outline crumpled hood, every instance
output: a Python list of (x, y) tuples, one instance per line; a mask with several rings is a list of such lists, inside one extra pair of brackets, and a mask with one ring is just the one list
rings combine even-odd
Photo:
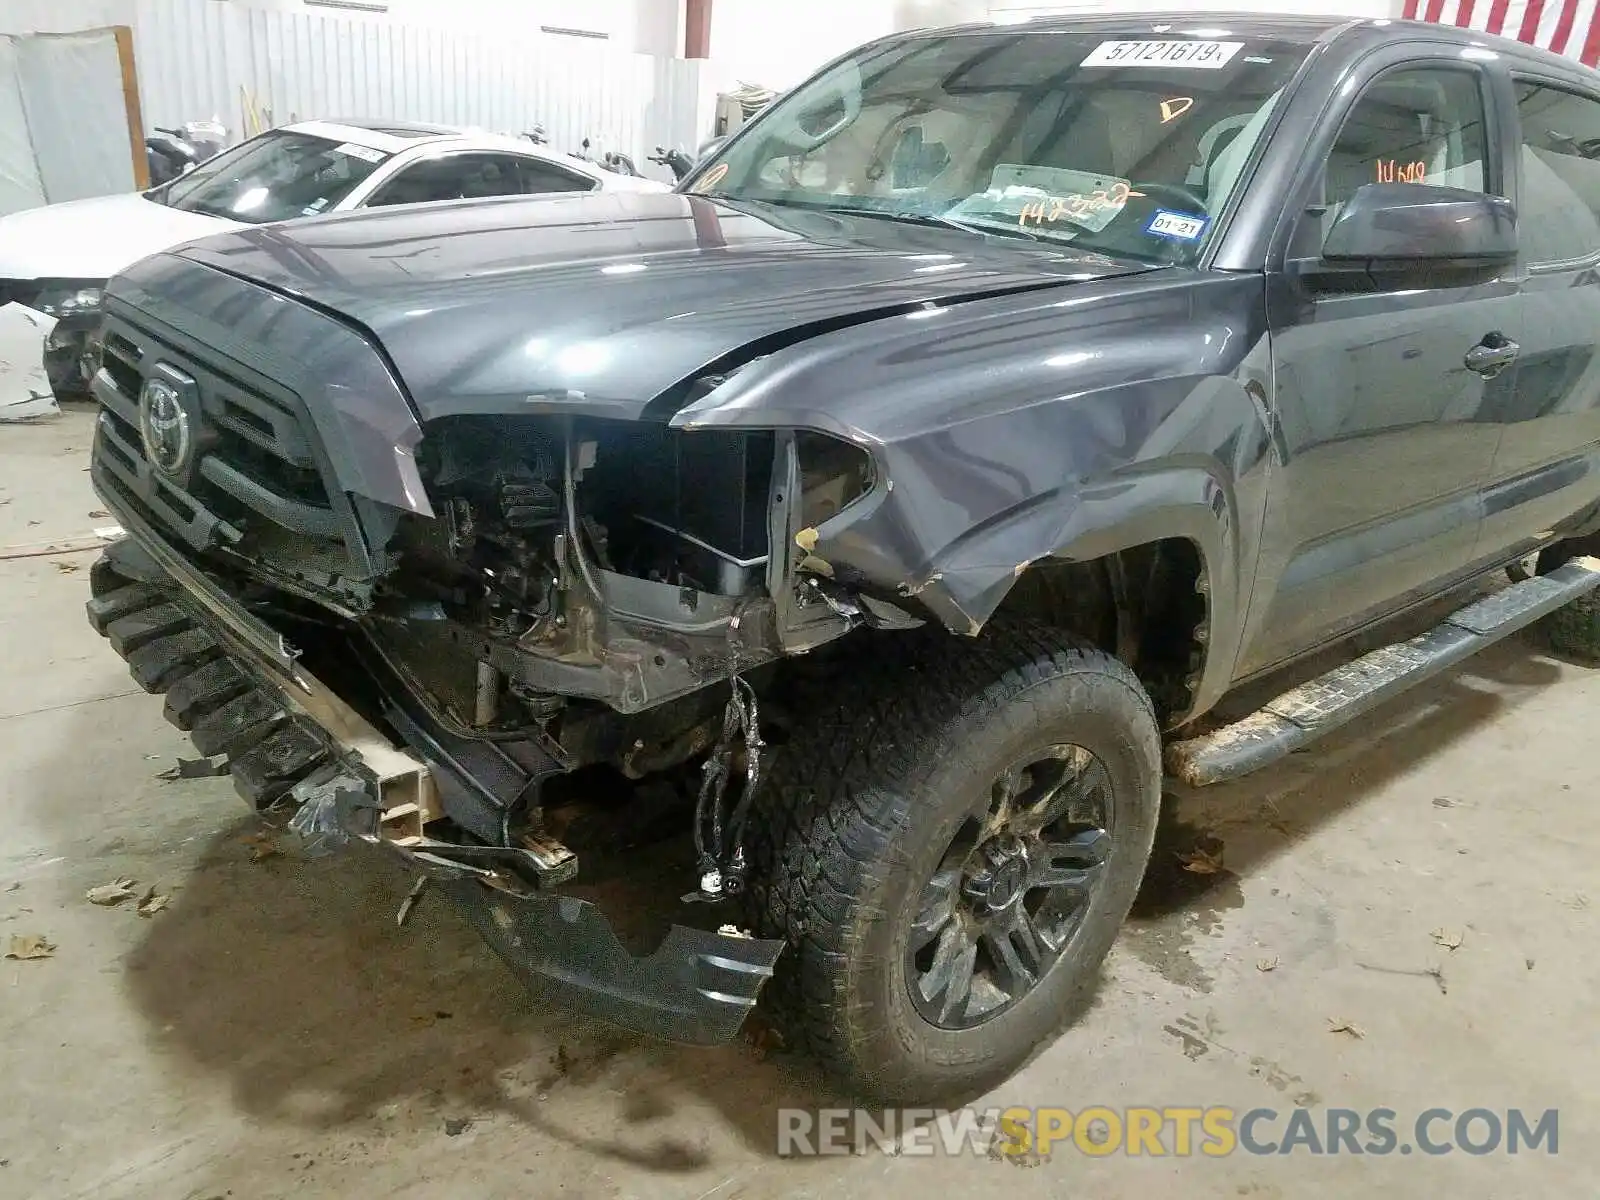
[(104, 280), (142, 258), (192, 240), (239, 227), (236, 222), (172, 208), (134, 192), (46, 205), (0, 217), (0, 278)]
[(391, 209), (247, 229), (181, 249), (181, 256), (298, 297), (363, 326), (388, 353), (424, 420), (465, 412), (499, 411), (530, 400), (617, 417), (636, 417), (652, 398), (704, 369), (885, 311), (1134, 272), (1149, 268), (1057, 246), (862, 217), (725, 203), (675, 193), (504, 200)]

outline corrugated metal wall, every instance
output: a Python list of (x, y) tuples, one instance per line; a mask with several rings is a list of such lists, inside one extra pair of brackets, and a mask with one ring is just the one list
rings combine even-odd
[(257, 9), (207, 0), (0, 0), (0, 32), (83, 28), (115, 20), (132, 25), (146, 126), (219, 117), (237, 138), (243, 129), (243, 96), (277, 124), (313, 117), (380, 117), (459, 124), (514, 134), (542, 123), (556, 149), (575, 150), (586, 135), (598, 150), (621, 150), (639, 161), (658, 144), (691, 147), (705, 136), (696, 123), (702, 65), (697, 62), (618, 52), (597, 41), (540, 34), (535, 22), (490, 33)]

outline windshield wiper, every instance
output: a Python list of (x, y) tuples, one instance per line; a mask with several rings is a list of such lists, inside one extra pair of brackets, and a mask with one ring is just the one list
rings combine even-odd
[(1014, 236), (1033, 241), (1042, 240), (1038, 234), (1020, 226), (1014, 227), (997, 225), (993, 226), (974, 224), (944, 215), (918, 212), (907, 212), (841, 205), (807, 206), (819, 211), (847, 215), (860, 216), (926, 227), (952, 228), (969, 233), (982, 234), (993, 233), (1002, 236)]
[(1032, 241), (1052, 241), (1031, 230), (1018, 226), (969, 222), (945, 215), (911, 211), (898, 211), (843, 204), (819, 204), (787, 198), (762, 198), (719, 194), (712, 197), (720, 203), (756, 205), (771, 208), (864, 217), (910, 225), (958, 230), (967, 233), (1017, 237)]

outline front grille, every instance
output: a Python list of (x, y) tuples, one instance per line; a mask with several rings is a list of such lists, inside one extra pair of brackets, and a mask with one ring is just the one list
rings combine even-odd
[[(313, 586), (363, 577), (364, 547), (347, 499), (327, 486), (317, 458), (314, 430), (297, 397), (272, 381), (253, 379), (222, 361), (180, 350), (121, 318), (108, 317), (101, 368), (94, 390), (103, 405), (95, 453), (98, 477), (142, 517), (195, 552), (218, 551), (235, 554)], [(193, 380), (192, 398), (199, 411), (189, 422), (194, 449), (190, 464), (179, 475), (168, 474), (149, 459), (140, 425), (140, 394), (146, 383), (167, 371)]]

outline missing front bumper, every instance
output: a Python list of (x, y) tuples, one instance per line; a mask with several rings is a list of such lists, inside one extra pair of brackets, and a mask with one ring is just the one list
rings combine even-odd
[(680, 1042), (711, 1045), (734, 1037), (774, 968), (783, 943), (675, 926), (654, 953), (638, 959), (624, 949), (604, 916), (592, 903), (539, 888), (561, 877), (548, 849), (454, 843), (429, 836), (425, 827), (441, 816), (440, 791), (463, 763), (441, 732), (414, 725), (406, 746), (394, 746), (299, 665), (269, 656), (274, 643), (258, 619), (234, 607), (216, 587), (197, 591), (187, 564), (163, 567), (172, 549), (156, 540), (154, 554), (130, 539), (109, 548), (91, 574), (90, 621), (115, 647), (145, 690), (167, 695), (167, 718), (190, 732), (203, 754), (227, 753), (237, 788), (258, 807), (295, 798), (323, 779), (340, 832), (399, 855), (408, 868), (431, 877), (456, 901), (492, 947), (534, 993), (640, 1033)]

